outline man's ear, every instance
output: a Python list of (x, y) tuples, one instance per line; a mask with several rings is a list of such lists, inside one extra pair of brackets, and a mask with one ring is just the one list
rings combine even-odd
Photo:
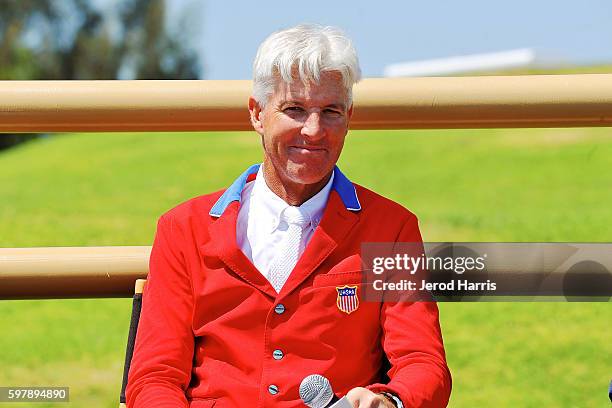
[(353, 112), (353, 104), (352, 102), (347, 112), (347, 116), (349, 120), (351, 119)]
[(250, 116), (251, 123), (255, 131), (261, 135), (263, 135), (262, 111), (261, 105), (257, 102), (253, 96), (249, 97), (248, 105)]

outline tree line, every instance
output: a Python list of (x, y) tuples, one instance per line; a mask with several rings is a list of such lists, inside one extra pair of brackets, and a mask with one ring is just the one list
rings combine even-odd
[[(73, 80), (116, 79), (198, 79), (201, 74), (201, 64), (188, 27), (182, 26), (180, 31), (173, 30), (166, 24), (167, 16), (165, 0), (127, 0), (103, 2), (86, 0), (0, 0), (0, 80)], [(37, 135), (6, 135), (0, 135), (0, 150), (32, 138)]]

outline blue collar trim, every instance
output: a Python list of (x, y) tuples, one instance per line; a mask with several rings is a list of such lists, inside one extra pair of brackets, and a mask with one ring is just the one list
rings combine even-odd
[(332, 185), (332, 189), (336, 191), (339, 195), (345, 206), (347, 210), (354, 211), (361, 211), (361, 205), (358, 199), (356, 189), (352, 182), (343, 174), (337, 166), (334, 166), (334, 179)]
[[(220, 217), (228, 206), (235, 201), (241, 202), (241, 194), (249, 176), (258, 172), (261, 164), (256, 164), (251, 166), (234, 181), (218, 200), (211, 209), (209, 213), (211, 216)], [(347, 210), (354, 211), (360, 211), (361, 207), (355, 187), (349, 179), (335, 165), (334, 170), (334, 179), (332, 185), (332, 189), (338, 193)]]
[(220, 217), (228, 206), (234, 201), (241, 201), (241, 193), (247, 181), (248, 176), (257, 173), (261, 164), (256, 164), (251, 166), (237, 178), (218, 200), (211, 209), (209, 213), (211, 216)]

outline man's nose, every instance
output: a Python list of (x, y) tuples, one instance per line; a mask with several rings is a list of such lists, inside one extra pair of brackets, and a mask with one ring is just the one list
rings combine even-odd
[(308, 115), (303, 125), (301, 133), (305, 136), (310, 137), (308, 138), (314, 139), (322, 137), (324, 133), (324, 130), (321, 121), (321, 117), (319, 112), (312, 112), (308, 114)]

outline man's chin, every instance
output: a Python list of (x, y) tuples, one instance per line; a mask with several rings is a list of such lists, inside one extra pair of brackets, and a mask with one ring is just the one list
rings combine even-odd
[[(325, 172), (321, 172), (321, 167), (312, 167), (315, 165), (309, 164), (304, 166), (298, 165), (290, 166), (288, 173), (289, 176), (293, 182), (306, 185), (316, 184), (322, 181), (327, 178), (331, 171)], [(318, 171), (313, 171), (314, 168)]]

